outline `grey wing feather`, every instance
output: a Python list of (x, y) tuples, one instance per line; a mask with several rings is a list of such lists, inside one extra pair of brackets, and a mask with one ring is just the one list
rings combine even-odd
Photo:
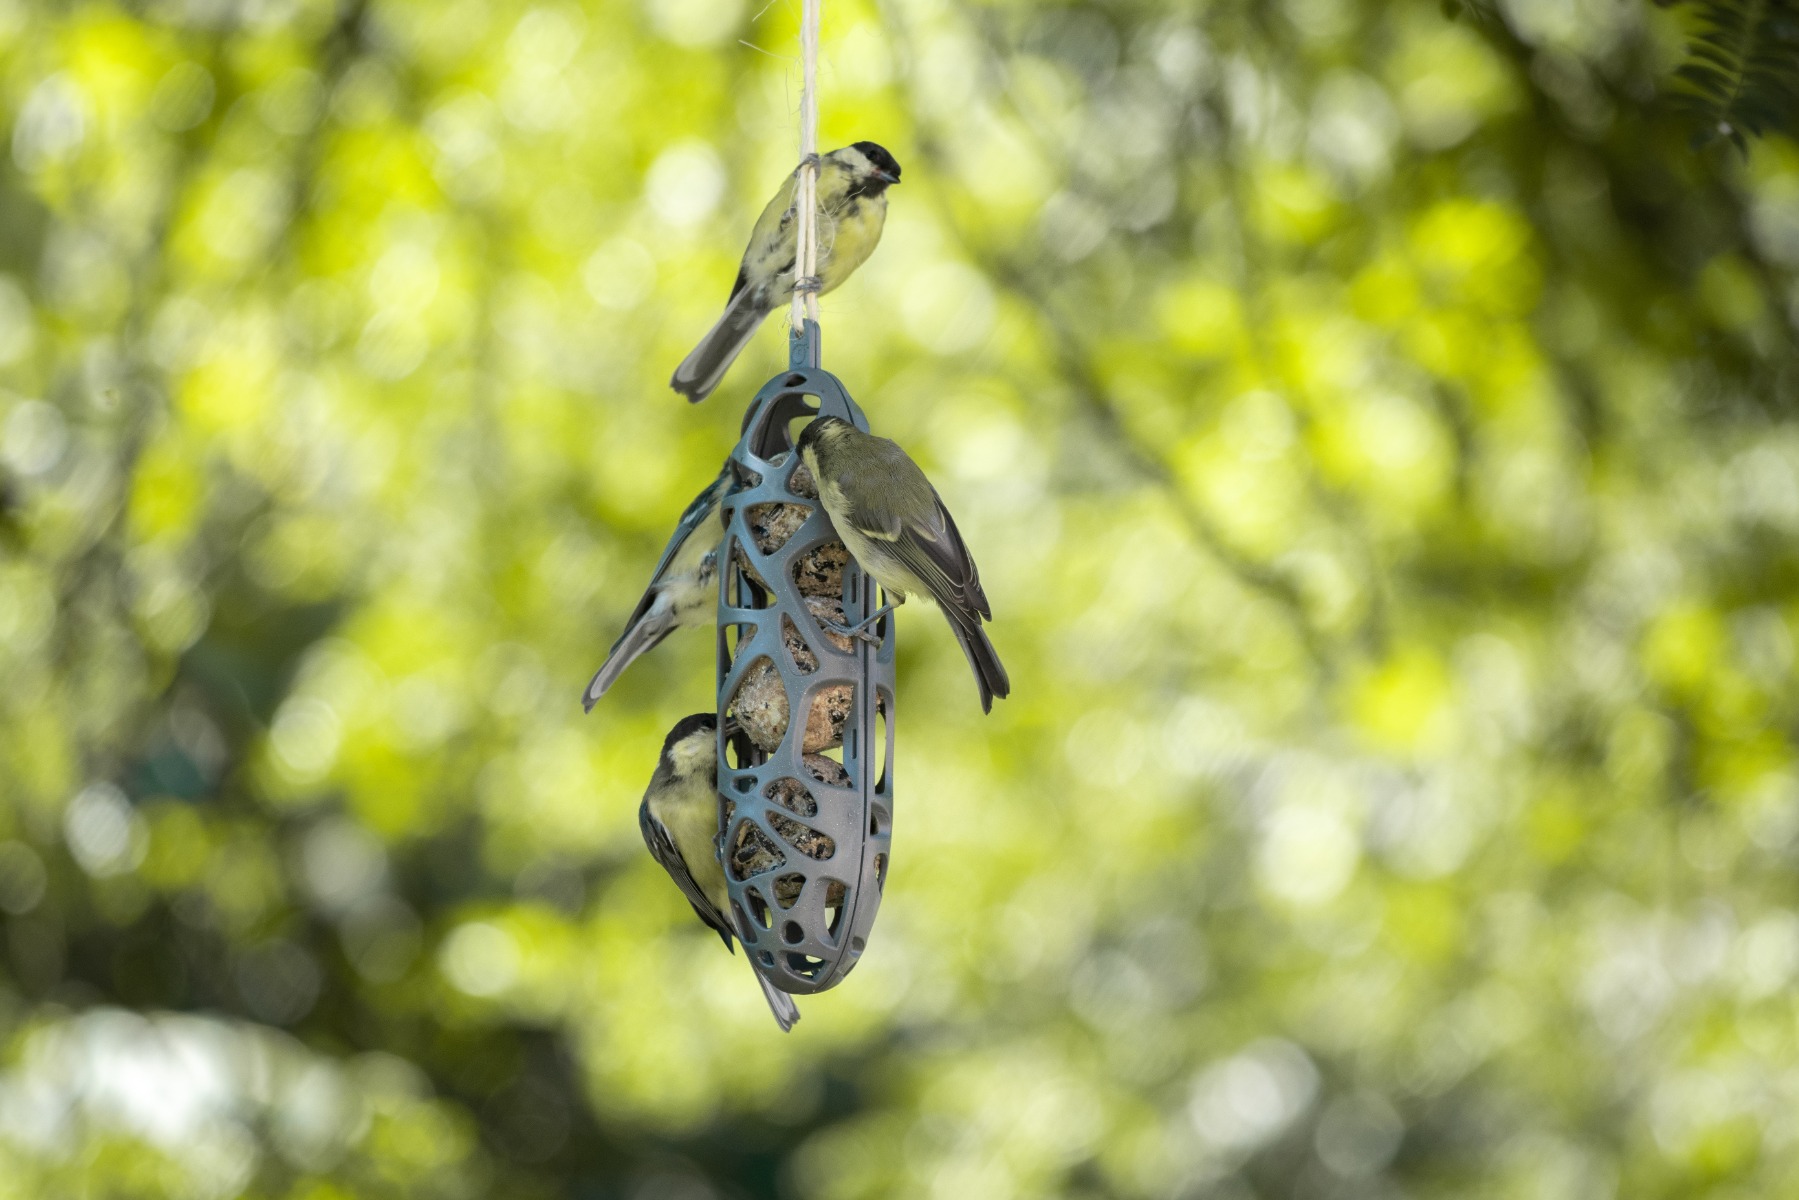
[[(878, 483), (870, 488), (851, 472), (839, 478), (847, 506), (846, 518), (859, 530), (880, 541), (882, 548), (927, 590), (948, 619), (979, 683), (983, 712), (990, 712), (993, 699), (1010, 695), (1009, 677), (980, 622), (991, 619), (991, 610), (972, 557), (951, 515), (925, 476), (902, 450), (886, 439), (871, 439), (873, 452), (869, 460)], [(922, 521), (902, 514), (924, 512)]]
[(692, 876), (683, 857), (664, 828), (651, 816), (647, 801), (640, 808), (640, 828), (647, 847), (652, 855), (675, 882), (702, 922), (719, 934), (728, 949), (734, 950), (732, 932), (724, 916), (706, 896)]
[(729, 462), (716, 479), (700, 492), (684, 511), (652, 574), (651, 582), (633, 615), (633, 621), (644, 612), (653, 601), (656, 584), (660, 582), (669, 565), (690, 536), (703, 525), (709, 517), (716, 517), (717, 510), (729, 483), (730, 471)]
[[(926, 476), (895, 442), (882, 438), (868, 438), (867, 467), (843, 471), (838, 482), (847, 506), (846, 516), (857, 529), (886, 543), (896, 558), (928, 588), (937, 604), (959, 612), (991, 619), (990, 607), (979, 580), (978, 570), (948, 510)], [(906, 513), (928, 513), (923, 520), (909, 518)]]
[(590, 712), (632, 662), (658, 645), (676, 628), (670, 611), (665, 610), (660, 620), (653, 621), (641, 603), (639, 609), (609, 652), (607, 658), (588, 685), (583, 695), (584, 711)]
[(718, 505), (728, 485), (728, 467), (695, 498), (683, 512), (659, 560), (649, 583), (608, 652), (607, 658), (584, 692), (583, 706), (588, 712), (635, 659), (656, 646), (675, 629), (673, 614), (665, 613), (663, 620), (652, 625), (649, 618), (668, 569), (686, 543), (708, 520), (716, 519)]
[(924, 473), (897, 444), (887, 438), (865, 437), (857, 463), (839, 462), (837, 482), (845, 502), (847, 519), (858, 529), (883, 540), (890, 540), (902, 532), (902, 511), (921, 509), (932, 504), (941, 509), (941, 503)]
[(633, 628), (642, 619), (654, 602), (660, 584), (669, 566), (689, 538), (711, 517), (715, 517), (718, 505), (728, 485), (728, 467), (697, 496), (683, 512), (654, 570), (649, 584), (628, 618), (624, 630), (608, 652), (611, 657), (630, 636)]
[(978, 681), (983, 712), (990, 712), (993, 699), (1010, 696), (1009, 677), (980, 621), (992, 616), (973, 561), (946, 509), (939, 502), (932, 525), (924, 530), (910, 522), (892, 548), (895, 557), (920, 581), (924, 583), (948, 619)]
[(928, 523), (905, 522), (897, 541), (892, 544), (893, 553), (917, 578), (928, 586), (934, 600), (945, 608), (991, 620), (990, 606), (980, 582), (977, 568), (951, 516), (933, 491), (934, 509)]

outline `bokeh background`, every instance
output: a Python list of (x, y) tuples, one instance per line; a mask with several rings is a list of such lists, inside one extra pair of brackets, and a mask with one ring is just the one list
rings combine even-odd
[[(749, 224), (796, 157), (795, 2), (758, 0), (0, 0), (0, 1197), (747, 1199), (1769, 1197), (1799, 1179), (1799, 784), (1793, 642), (1799, 623), (1799, 152), (1706, 113), (1706, 78), (1675, 74), (1723, 6), (1566, 2), (826, 0), (822, 140), (880, 140), (906, 167), (880, 253), (824, 306), (825, 362), (932, 474), (978, 555), (1016, 693), (983, 720), (960, 652), (934, 616), (902, 613), (896, 853), (880, 924), (859, 969), (779, 1036), (740, 957), (727, 956), (642, 851), (634, 813), (666, 728), (711, 701), (711, 640), (673, 638), (587, 717), (577, 702), (686, 501), (717, 471), (752, 392), (785, 360), (778, 316), (708, 404), (681, 403), (665, 379), (722, 304)], [(1792, 49), (1770, 25), (1758, 71)]]

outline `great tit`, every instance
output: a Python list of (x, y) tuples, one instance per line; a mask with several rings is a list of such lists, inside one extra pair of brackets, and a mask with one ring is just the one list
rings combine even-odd
[[(767, 315), (791, 300), (795, 284), (797, 235), (795, 217), (796, 169), (758, 218), (723, 316), (675, 371), (670, 386), (696, 403), (710, 394)], [(887, 211), (887, 189), (900, 181), (901, 168), (886, 148), (865, 140), (822, 156), (818, 179), (818, 246), (817, 277), (821, 294), (835, 289), (869, 258), (881, 238)]]
[(942, 608), (976, 675), (984, 712), (990, 712), (993, 699), (1009, 696), (1009, 678), (981, 624), (992, 615), (973, 560), (947, 509), (922, 471), (894, 441), (864, 433), (842, 419), (824, 416), (808, 424), (796, 443), (803, 461), (817, 480), (820, 500), (853, 558), (895, 601), (850, 632), (867, 638), (867, 627), (912, 594), (927, 598)]
[(730, 481), (730, 465), (692, 501), (683, 513), (643, 595), (609, 653), (608, 658), (585, 689), (584, 710), (590, 710), (630, 664), (680, 627), (711, 623), (717, 596), (717, 557), (724, 530), (718, 507)]
[[(720, 825), (720, 800), (716, 790), (717, 720), (713, 713), (696, 713), (680, 720), (667, 736), (658, 763), (640, 807), (640, 826), (647, 848), (680, 889), (701, 921), (718, 934), (732, 952), (735, 935), (726, 917), (729, 906), (726, 878), (714, 848)], [(776, 989), (759, 972), (755, 974), (777, 1023), (786, 1032), (801, 1016), (792, 997)]]

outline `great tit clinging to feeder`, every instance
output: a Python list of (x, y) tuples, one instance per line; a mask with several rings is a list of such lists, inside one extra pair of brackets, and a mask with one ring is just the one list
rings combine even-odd
[[(716, 790), (717, 720), (712, 713), (698, 713), (684, 718), (669, 732), (640, 809), (640, 828), (649, 851), (675, 882), (701, 921), (720, 935), (728, 949), (733, 949), (734, 934), (726, 916), (730, 908), (725, 875), (714, 849), (720, 823), (720, 801)], [(801, 1016), (792, 997), (776, 989), (757, 971), (756, 976), (775, 1019), (786, 1032)]]
[[(978, 683), (984, 712), (990, 712), (993, 699), (1009, 696), (1009, 678), (981, 624), (992, 616), (975, 564), (951, 516), (923, 472), (895, 442), (862, 432), (841, 418), (822, 417), (807, 424), (796, 448), (817, 482), (821, 502), (855, 561), (898, 603), (915, 594), (933, 601), (941, 608), (970, 662)], [(894, 606), (887, 606), (853, 632), (869, 638), (866, 628)]]
[(694, 499), (683, 513), (646, 590), (583, 697), (584, 708), (589, 711), (629, 665), (678, 628), (712, 623), (717, 597), (717, 556), (724, 531), (718, 508), (729, 483), (730, 465)]
[[(723, 316), (674, 372), (670, 387), (697, 403), (711, 393), (767, 315), (791, 300), (795, 283), (797, 234), (794, 203), (798, 174), (797, 168), (758, 218)], [(817, 184), (819, 292), (830, 292), (846, 280), (873, 252), (882, 234), (888, 204), (887, 189), (900, 181), (901, 168), (886, 148), (865, 140), (822, 156)]]

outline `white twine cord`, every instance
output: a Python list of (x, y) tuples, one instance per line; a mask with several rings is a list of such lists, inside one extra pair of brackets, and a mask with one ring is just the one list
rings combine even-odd
[(803, 67), (803, 77), (800, 107), (800, 163), (795, 194), (797, 229), (795, 264), (795, 288), (792, 301), (791, 321), (794, 329), (801, 329), (805, 320), (818, 321), (818, 229), (817, 185), (819, 162), (817, 150), (817, 90), (816, 65), (818, 46), (820, 0), (802, 0), (800, 37)]

